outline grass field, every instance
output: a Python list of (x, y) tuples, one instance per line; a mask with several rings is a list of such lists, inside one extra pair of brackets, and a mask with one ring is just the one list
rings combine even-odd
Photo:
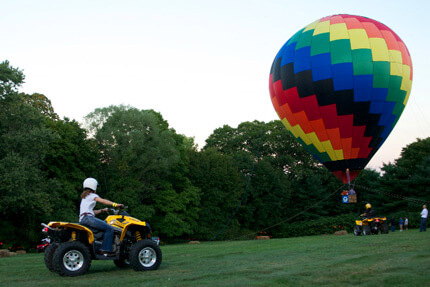
[(384, 235), (364, 236), (357, 237), (352, 235), (340, 236), (331, 235), (281, 239), (246, 241), (212, 242), (197, 244), (183, 244), (163, 246), (163, 261), (159, 270), (147, 272), (138, 272), (128, 269), (119, 269), (110, 261), (93, 261), (90, 271), (86, 275), (79, 277), (61, 277), (45, 268), (42, 254), (27, 254), (0, 259), (0, 286), (154, 286), (430, 286), (430, 232), (420, 233), (417, 229)]

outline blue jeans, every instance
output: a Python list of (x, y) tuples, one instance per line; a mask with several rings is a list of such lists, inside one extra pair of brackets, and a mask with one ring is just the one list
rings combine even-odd
[(113, 234), (113, 228), (108, 224), (106, 222), (95, 217), (90, 215), (85, 215), (80, 222), (82, 224), (90, 227), (96, 229), (104, 231), (104, 236), (101, 248), (100, 250), (103, 251), (108, 252), (112, 252)]
[(422, 231), (426, 231), (426, 224), (427, 218), (421, 218), (420, 227), (420, 232)]

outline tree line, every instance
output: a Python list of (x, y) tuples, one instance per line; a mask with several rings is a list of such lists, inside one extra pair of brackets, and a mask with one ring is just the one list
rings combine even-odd
[(0, 240), (29, 246), (41, 239), (40, 223), (55, 220), (77, 222), (83, 180), (87, 177), (96, 177), (100, 184), (98, 195), (127, 205), (132, 216), (149, 222), (156, 233), (164, 240), (185, 239), (218, 240), (235, 238), (265, 230), (275, 237), (300, 235), (300, 232), (292, 232), (291, 227), (301, 228), (323, 218), (328, 225), (343, 218), (350, 220), (362, 212), (365, 203), (370, 202), (382, 214), (389, 215), (420, 211), (423, 202), (429, 202), (430, 138), (420, 139), (404, 148), (399, 159), (382, 167), (382, 173), (369, 169), (364, 170), (355, 181), (359, 200), (358, 204), (342, 204), (340, 193), (344, 187), (331, 173), (300, 146), (279, 121), (264, 122), (256, 121), (243, 122), (236, 128), (226, 125), (215, 130), (208, 138), (204, 147), (199, 149), (192, 138), (177, 133), (159, 113), (153, 110), (141, 110), (128, 106), (113, 106), (96, 109), (85, 118), (85, 126), (76, 121), (58, 117), (47, 97), (40, 93), (28, 94), (18, 92), (25, 79), (24, 72), (5, 61), (0, 64), (0, 200)]

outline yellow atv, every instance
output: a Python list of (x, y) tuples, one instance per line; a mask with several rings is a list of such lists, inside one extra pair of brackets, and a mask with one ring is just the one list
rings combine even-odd
[(109, 209), (110, 215), (104, 220), (114, 228), (113, 248), (114, 256), (105, 256), (98, 253), (102, 243), (104, 232), (77, 223), (59, 222), (50, 222), (47, 224), (41, 223), (45, 228), (42, 230), (47, 233), (51, 239), (51, 244), (45, 251), (45, 264), (50, 271), (55, 272), (62, 276), (77, 276), (85, 274), (90, 268), (92, 260), (113, 260), (116, 266), (121, 267), (131, 267), (136, 271), (156, 270), (160, 266), (162, 259), (162, 255), (161, 250), (158, 245), (159, 241), (151, 236), (151, 228), (148, 223), (144, 222), (132, 217), (123, 210)]
[(361, 220), (356, 220), (356, 224), (354, 227), (354, 235), (358, 236), (362, 234), (365, 235), (378, 234), (379, 231), (382, 234), (387, 234), (388, 232), (388, 226), (386, 222), (386, 217), (376, 217), (372, 218), (364, 218)]

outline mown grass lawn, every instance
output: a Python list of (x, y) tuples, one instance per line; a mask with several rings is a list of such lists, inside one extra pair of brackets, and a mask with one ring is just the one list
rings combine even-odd
[(159, 270), (148, 272), (138, 272), (128, 269), (119, 269), (110, 261), (93, 261), (90, 271), (86, 275), (79, 277), (61, 277), (45, 268), (42, 254), (29, 254), (0, 259), (0, 286), (214, 286), (430, 286), (430, 232), (419, 233), (417, 229), (384, 235), (364, 236), (357, 237), (352, 235), (340, 236), (331, 235), (269, 240), (213, 242), (197, 244), (183, 244), (162, 246), (163, 261)]

